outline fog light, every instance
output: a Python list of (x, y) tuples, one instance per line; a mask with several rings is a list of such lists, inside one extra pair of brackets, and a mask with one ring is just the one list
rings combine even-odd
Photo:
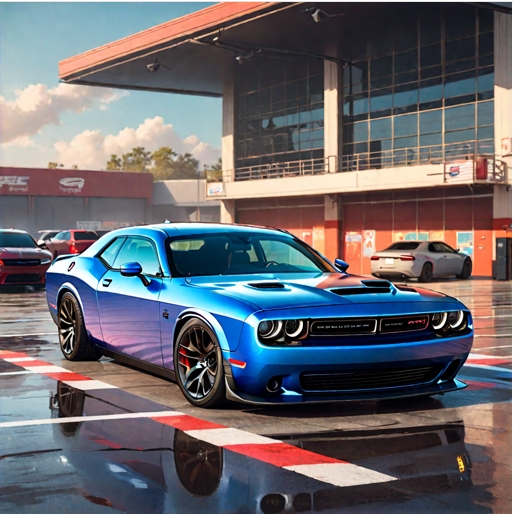
[(282, 378), (280, 377), (272, 377), (268, 382), (266, 386), (267, 391), (271, 393), (274, 393), (280, 389), (282, 382)]

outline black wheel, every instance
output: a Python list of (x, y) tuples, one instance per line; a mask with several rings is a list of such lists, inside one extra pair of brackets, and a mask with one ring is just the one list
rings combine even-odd
[(433, 267), (431, 263), (427, 262), (428, 263), (425, 263), (422, 269), (422, 271), (418, 279), (419, 279), (420, 282), (426, 282), (424, 283), (430, 282), (433, 276)]
[(458, 279), (467, 279), (471, 276), (472, 270), (472, 262), (470, 258), (466, 258), (463, 264), (462, 270), (460, 274), (456, 275)]
[(175, 371), (178, 384), (187, 400), (192, 404), (199, 407), (212, 408), (220, 405), (226, 401), (226, 390), (222, 360), (222, 354), (215, 334), (207, 324), (196, 317), (186, 322), (180, 331), (174, 349), (174, 355)]
[(86, 331), (80, 306), (74, 295), (67, 291), (63, 296), (60, 302), (58, 312), (58, 326), (59, 338), (61, 350), (66, 359), (76, 361), (98, 360), (100, 356), (94, 345), (90, 342)]

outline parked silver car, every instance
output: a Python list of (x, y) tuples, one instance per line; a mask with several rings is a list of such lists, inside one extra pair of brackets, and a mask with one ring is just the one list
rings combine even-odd
[(455, 275), (463, 280), (469, 278), (472, 272), (472, 261), (469, 256), (454, 249), (445, 243), (433, 241), (400, 241), (393, 244), (385, 250), (375, 253), (371, 258), (371, 274), (376, 277), (394, 276), (405, 278), (417, 278), (422, 282), (429, 282), (433, 277)]

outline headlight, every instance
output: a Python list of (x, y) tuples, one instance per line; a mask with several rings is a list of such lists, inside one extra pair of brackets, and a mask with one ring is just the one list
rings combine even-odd
[(463, 311), (454, 311), (456, 312), (452, 312), (448, 313), (448, 321), (450, 325), (450, 327), (454, 330), (461, 330), (465, 328), (465, 315)]
[(258, 332), (260, 336), (264, 339), (271, 339), (277, 337), (280, 333), (282, 329), (283, 323), (282, 321), (276, 321), (270, 320), (272, 321), (263, 321), (259, 324), (258, 328)]
[(439, 330), (446, 326), (448, 314), (445, 312), (443, 313), (437, 313), (433, 314), (432, 319), (432, 325), (434, 330)]
[(51, 263), (51, 259), (47, 258), (49, 259), (45, 259), (41, 260), (41, 264), (47, 264)]
[(298, 336), (302, 333), (304, 326), (304, 322), (301, 320), (288, 320), (285, 324), (285, 333), (288, 337), (293, 338)]

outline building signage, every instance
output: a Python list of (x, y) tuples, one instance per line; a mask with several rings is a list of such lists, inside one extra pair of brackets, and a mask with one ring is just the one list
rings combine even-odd
[(80, 193), (85, 183), (85, 179), (77, 177), (66, 177), (68, 178), (63, 178), (59, 180), (59, 189), (63, 192), (67, 193), (74, 194)]
[(445, 177), (447, 182), (456, 182), (471, 181), (473, 180), (474, 162), (472, 159), (467, 161), (449, 163), (445, 165)]
[(375, 230), (366, 230), (363, 232), (364, 240), (363, 249), (363, 253), (364, 257), (371, 257), (376, 251), (376, 246), (375, 242), (376, 238), (376, 234)]
[(224, 186), (223, 182), (216, 182), (214, 183), (207, 183), (207, 197), (223, 196), (225, 195)]
[(15, 191), (24, 192), (28, 192), (28, 185), (30, 177), (26, 176), (0, 176), (0, 190), (2, 190), (5, 185), (5, 189), (11, 192)]

